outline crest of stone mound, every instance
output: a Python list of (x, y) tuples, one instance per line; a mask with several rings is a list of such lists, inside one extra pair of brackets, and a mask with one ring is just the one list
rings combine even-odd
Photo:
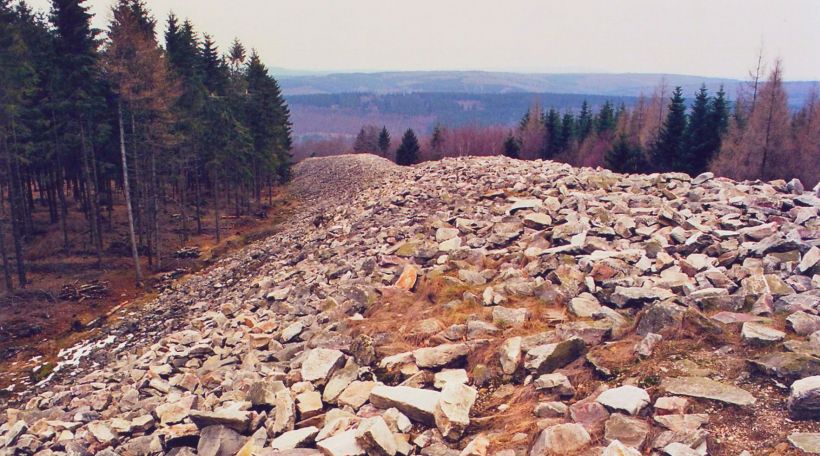
[(0, 424), (0, 454), (75, 455), (464, 455), (673, 455), (817, 453), (820, 449), (820, 245), (819, 190), (805, 191), (799, 182), (735, 182), (706, 174), (693, 178), (678, 174), (626, 175), (541, 161), (517, 161), (499, 157), (450, 159), (401, 168), (373, 155), (308, 159), (296, 166), (289, 190), (302, 207), (278, 232), (167, 290), (143, 310), (130, 312), (94, 339), (64, 351), (53, 376), (38, 384), (20, 380), (6, 397)]

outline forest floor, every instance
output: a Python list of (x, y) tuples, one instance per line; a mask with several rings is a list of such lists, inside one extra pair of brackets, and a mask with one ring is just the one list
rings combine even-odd
[[(32, 371), (33, 367), (51, 364), (60, 350), (93, 336), (99, 330), (117, 319), (116, 312), (126, 307), (135, 309), (142, 303), (149, 301), (173, 281), (200, 270), (228, 254), (254, 241), (271, 235), (292, 210), (292, 200), (285, 192), (277, 191), (273, 196), (265, 218), (254, 215), (237, 216), (224, 210), (220, 222), (222, 238), (217, 243), (214, 226), (214, 211), (203, 211), (201, 235), (196, 233), (196, 221), (189, 215), (187, 240), (183, 239), (178, 215), (167, 211), (160, 226), (163, 252), (161, 269), (151, 268), (145, 256), (140, 256), (144, 278), (142, 286), (137, 286), (128, 240), (127, 215), (124, 204), (115, 204), (109, 220), (105, 211), (102, 267), (98, 267), (84, 215), (74, 207), (69, 210), (68, 229), (71, 248), (66, 253), (59, 224), (48, 224), (48, 209), (36, 204), (34, 219), (37, 235), (26, 245), (26, 264), (28, 283), (25, 289), (4, 290), (0, 300), (0, 394), (11, 393), (7, 388), (25, 377), (35, 382), (49, 374), (47, 370)], [(175, 254), (183, 249), (198, 252), (197, 257), (181, 257)], [(18, 277), (12, 273), (15, 286)]]

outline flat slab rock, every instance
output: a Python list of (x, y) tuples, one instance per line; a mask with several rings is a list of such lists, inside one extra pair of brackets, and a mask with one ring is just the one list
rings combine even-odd
[(625, 412), (631, 415), (636, 415), (645, 407), (650, 404), (650, 398), (647, 392), (640, 388), (629, 385), (625, 385), (620, 387), (609, 389), (600, 394), (596, 400), (599, 403), (612, 410)]
[(820, 433), (794, 433), (788, 436), (788, 440), (793, 446), (810, 454), (820, 454)]
[(754, 404), (757, 400), (748, 392), (735, 386), (715, 381), (705, 377), (675, 377), (662, 380), (661, 387), (669, 393), (699, 398), (709, 399), (736, 405), (745, 406)]
[(402, 386), (390, 386), (378, 385), (371, 390), (370, 397), (370, 401), (376, 408), (387, 409), (394, 407), (406, 415), (411, 419), (426, 425), (431, 426), (435, 425), (435, 412), (441, 396), (441, 392), (417, 388)]

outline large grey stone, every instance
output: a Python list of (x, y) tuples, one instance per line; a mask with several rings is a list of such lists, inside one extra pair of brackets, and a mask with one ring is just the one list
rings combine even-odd
[(400, 386), (391, 386), (379, 385), (372, 389), (370, 395), (370, 402), (376, 407), (383, 409), (396, 408), (413, 420), (429, 426), (435, 425), (435, 412), (441, 396), (440, 392), (436, 391)]
[(795, 419), (820, 419), (820, 376), (811, 376), (796, 381), (791, 385), (790, 394), (788, 401), (788, 408), (791, 417)]
[(757, 400), (748, 392), (735, 386), (718, 382), (705, 377), (675, 377), (663, 379), (661, 387), (669, 393), (699, 398), (709, 399), (736, 405), (745, 406), (754, 404)]
[(550, 373), (557, 369), (565, 366), (585, 353), (586, 346), (582, 338), (574, 337), (564, 341), (537, 346), (527, 351), (524, 363), (526, 369), (539, 373), (539, 374)]

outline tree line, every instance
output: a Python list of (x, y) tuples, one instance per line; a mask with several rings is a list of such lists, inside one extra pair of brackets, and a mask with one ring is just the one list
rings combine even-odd
[[(596, 109), (584, 100), (578, 110), (543, 109), (536, 101), (514, 129), (469, 125), (458, 127), (435, 126), (430, 135), (415, 142), (421, 144), (411, 163), (451, 156), (503, 154), (518, 159), (551, 159), (579, 166), (602, 167), (625, 173), (682, 172), (694, 176), (706, 171), (739, 180), (799, 178), (804, 185), (814, 186), (820, 177), (820, 99), (812, 92), (802, 107), (794, 112), (789, 110), (786, 93), (783, 87), (782, 64), (777, 60), (765, 81), (759, 66), (750, 82), (740, 88), (734, 100), (730, 101), (723, 87), (713, 94), (702, 85), (689, 104), (680, 86), (670, 91), (663, 83), (649, 96), (641, 96), (632, 107), (606, 101)], [(364, 126), (359, 132), (353, 149), (358, 152), (372, 152), (390, 156), (389, 151), (378, 148), (379, 129), (374, 126)]]
[[(130, 251), (135, 264), (137, 281), (141, 281), (140, 258), (145, 257), (151, 270), (162, 269), (163, 245), (161, 224), (174, 219), (181, 237), (203, 232), (203, 216), (213, 211), (213, 232), (219, 241), (221, 215), (230, 210), (238, 216), (261, 209), (273, 186), (289, 177), (291, 132), (288, 109), (278, 85), (254, 50), (249, 52), (237, 39), (224, 55), (209, 34), (197, 32), (191, 22), (169, 15), (162, 33), (143, 0), (118, 0), (111, 9), (112, 17), (105, 34), (91, 27), (92, 16), (84, 0), (52, 0), (50, 13), (36, 12), (23, 1), (0, 0), (0, 231), (0, 241), (6, 290), (13, 289), (13, 270), (19, 287), (26, 285), (25, 247), (49, 226), (60, 225), (62, 254), (90, 252), (101, 265), (106, 237), (113, 236), (112, 219), (117, 207), (127, 206)], [(69, 224), (72, 214), (80, 212), (87, 228), (85, 239), (71, 239)], [(43, 222), (36, 216), (41, 209), (48, 213)]]

